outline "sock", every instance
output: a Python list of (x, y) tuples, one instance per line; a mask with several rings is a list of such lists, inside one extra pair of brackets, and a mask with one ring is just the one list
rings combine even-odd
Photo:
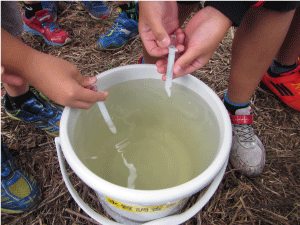
[(34, 95), (29, 89), (29, 91), (24, 94), (23, 94), (19, 96), (13, 97), (7, 94), (10, 104), (6, 105), (7, 108), (11, 110), (16, 109), (20, 109), (23, 103), (27, 101), (33, 97), (34, 97)]
[(24, 3), (25, 5), (25, 16), (27, 19), (31, 19), (34, 15), (35, 17), (35, 13), (38, 11), (39, 11), (43, 10), (41, 2), (37, 2), (36, 4), (28, 4)]
[(293, 70), (297, 68), (297, 62), (294, 63), (296, 64), (290, 65), (284, 65), (276, 61), (276, 59), (274, 59), (273, 62), (268, 70), (268, 74), (272, 77), (279, 77), (280, 75), (280, 74), (288, 72)]
[(227, 92), (226, 90), (224, 97), (224, 104), (227, 110), (233, 115), (235, 115), (236, 110), (243, 108), (245, 108), (249, 106), (249, 100), (247, 103), (243, 104), (237, 104), (230, 101), (227, 97)]
[(125, 11), (128, 17), (128, 18), (132, 19), (136, 21), (138, 21), (138, 12), (135, 6), (135, 2), (133, 0), (132, 2), (120, 5), (119, 6), (123, 12), (124, 11)]

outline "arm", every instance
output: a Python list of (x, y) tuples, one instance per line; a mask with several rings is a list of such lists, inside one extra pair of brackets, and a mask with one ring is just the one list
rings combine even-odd
[(21, 77), (26, 80), (52, 100), (57, 103), (62, 105), (88, 109), (97, 101), (103, 101), (108, 97), (108, 92), (101, 93), (93, 91), (84, 87), (89, 87), (98, 80), (94, 77), (86, 77), (81, 74), (75, 65), (65, 60), (49, 55), (40, 52), (31, 48), (20, 41), (1, 28), (1, 66), (4, 67), (8, 74)]

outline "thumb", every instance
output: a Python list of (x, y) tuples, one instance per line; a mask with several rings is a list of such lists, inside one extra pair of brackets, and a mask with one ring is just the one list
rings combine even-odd
[(171, 40), (165, 28), (163, 27), (162, 22), (155, 20), (150, 26), (152, 30), (153, 34), (158, 41), (158, 45), (160, 45), (160, 47), (167, 47), (171, 44)]
[(181, 75), (185, 68), (190, 65), (194, 65), (194, 61), (199, 57), (198, 54), (200, 54), (196, 51), (188, 50), (177, 59), (173, 68), (174, 73), (178, 75)]
[(78, 81), (79, 84), (84, 87), (87, 87), (97, 82), (97, 78), (95, 77), (88, 77), (82, 76)]

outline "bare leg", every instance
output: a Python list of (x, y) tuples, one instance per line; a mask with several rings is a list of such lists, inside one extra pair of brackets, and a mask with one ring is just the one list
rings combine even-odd
[(248, 102), (253, 94), (256, 88), (272, 62), (284, 40), (294, 15), (295, 10), (287, 12), (282, 12), (272, 11), (262, 8), (255, 9), (251, 8), (245, 16), (235, 36), (232, 47), (232, 58), (227, 97), (230, 101), (237, 104), (244, 104)]
[[(180, 26), (182, 26), (185, 21), (198, 5), (198, 3), (194, 3), (196, 4), (178, 4), (179, 27)], [(154, 57), (150, 56), (143, 46), (143, 52), (144, 60), (146, 64), (155, 64), (157, 60), (161, 59), (162, 58)]]
[(289, 30), (285, 39), (280, 49), (276, 58), (277, 61), (283, 65), (291, 65), (295, 63), (300, 55), (300, 5), (296, 10), (294, 17)]

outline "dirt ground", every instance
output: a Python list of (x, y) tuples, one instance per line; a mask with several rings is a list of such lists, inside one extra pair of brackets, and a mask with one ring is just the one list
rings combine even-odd
[[(249, 179), (228, 166), (224, 177), (217, 191), (207, 205), (183, 225), (207, 224), (273, 224), (295, 225), (300, 223), (300, 126), (300, 113), (288, 107), (281, 102), (269, 91), (258, 87), (251, 99), (251, 105), (254, 111), (254, 126), (256, 133), (265, 146), (267, 154), (266, 166), (263, 173), (258, 177)], [(40, 184), (42, 194), (40, 203), (35, 211), (18, 215), (1, 214), (2, 224), (24, 224), (29, 225), (56, 224), (97, 224), (84, 212), (80, 208), (70, 195), (62, 179), (53, 137), (38, 130), (29, 124), (11, 119), (1, 106), (1, 138), (11, 150), (16, 160), (21, 164), (23, 168), (34, 176)], [(109, 19), (98, 21), (91, 19), (87, 11), (81, 11), (76, 8), (76, 4), (70, 4), (60, 1), (57, 24), (71, 35), (73, 39), (71, 43), (62, 47), (55, 47), (47, 45), (42, 38), (24, 33), (24, 39), (32, 47), (38, 50), (67, 60), (75, 64), (84, 75), (93, 76), (112, 68), (137, 63), (142, 54), (141, 38), (133, 39), (123, 47), (115, 50), (105, 51), (97, 51), (94, 47), (99, 35), (105, 33), (112, 25), (118, 13), (118, 8), (116, 2), (107, 2), (112, 12)], [(227, 89), (231, 58), (231, 46), (234, 30), (230, 30), (219, 46), (209, 63), (203, 68), (191, 74), (203, 81), (210, 87), (222, 98)], [(76, 176), (72, 170), (68, 169), (68, 173), (80, 196), (98, 213), (106, 215), (93, 191), (89, 188)], [(195, 202), (197, 195), (189, 201), (187, 208)]]

